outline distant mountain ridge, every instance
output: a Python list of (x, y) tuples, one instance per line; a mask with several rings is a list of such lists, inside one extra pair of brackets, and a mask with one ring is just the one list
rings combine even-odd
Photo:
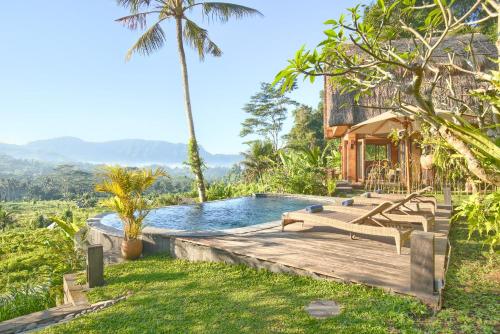
[[(102, 163), (116, 163), (130, 165), (148, 165), (152, 164), (175, 165), (183, 164), (187, 157), (187, 145), (180, 143), (171, 143), (164, 141), (157, 141), (137, 139), (128, 139), (99, 142), (90, 142), (74, 137), (61, 137), (51, 139), (34, 141), (24, 145), (0, 144), (0, 153), (20, 159), (30, 159), (54, 162), (80, 162), (101, 164)], [(229, 166), (240, 161), (242, 156), (234, 154), (212, 154), (200, 147), (200, 154), (208, 166)]]

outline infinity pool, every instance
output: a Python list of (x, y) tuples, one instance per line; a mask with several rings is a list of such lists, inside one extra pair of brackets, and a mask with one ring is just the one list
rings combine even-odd
[[(280, 197), (271, 196), (267, 197), (245, 197), (220, 201), (209, 202), (202, 204), (172, 206), (153, 210), (145, 220), (145, 226), (178, 230), (196, 231), (211, 230), (223, 230), (243, 227), (275, 221), (280, 219), (283, 212), (292, 211), (302, 209), (309, 205), (322, 203), (316, 200), (290, 197)], [(103, 217), (100, 222), (105, 225), (113, 227), (118, 229), (122, 229), (122, 224), (116, 214), (110, 214)]]

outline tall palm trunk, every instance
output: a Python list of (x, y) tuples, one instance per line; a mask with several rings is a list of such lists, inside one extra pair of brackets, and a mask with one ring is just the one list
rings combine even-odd
[(206, 202), (206, 194), (204, 180), (201, 167), (201, 160), (199, 155), (199, 151), (196, 138), (192, 113), (188, 78), (188, 74), (185, 54), (182, 35), (183, 35), (182, 20), (179, 16), (176, 19), (176, 26), (178, 49), (181, 64), (185, 103), (185, 109), (188, 125), (189, 135), (190, 137), (188, 155), (189, 163), (193, 173), (195, 174), (200, 202)]

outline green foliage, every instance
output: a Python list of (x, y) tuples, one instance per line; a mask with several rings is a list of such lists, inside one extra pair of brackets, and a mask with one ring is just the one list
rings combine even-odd
[(327, 193), (325, 181), (326, 179), (325, 172), (322, 167), (317, 165), (317, 160), (313, 151), (309, 152), (305, 151), (300, 151), (280, 152), (280, 163), (268, 173), (264, 179), (264, 182), (268, 182), (277, 192), (303, 194), (316, 194), (318, 195)]
[(182, 204), (185, 200), (187, 198), (191, 198), (196, 197), (196, 194), (192, 193), (186, 193), (182, 194), (165, 194), (150, 196), (151, 199), (154, 207), (162, 207), (166, 206)]
[(489, 138), (488, 135), (481, 130), (475, 127), (464, 118), (458, 116), (454, 116), (454, 121), (442, 120), (442, 122), (446, 125), (447, 129), (457, 137), (465, 142), (470, 148), (474, 152), (475, 156), (479, 157), (481, 162), (486, 169), (491, 169), (493, 172), (500, 173), (500, 146)]
[[(363, 22), (366, 26), (381, 27), (380, 36), (388, 40), (398, 38), (409, 38), (413, 36), (407, 31), (403, 29), (399, 23), (399, 19), (403, 17), (409, 22), (411, 27), (417, 30), (422, 30), (434, 20), (434, 26), (441, 26), (441, 21), (432, 8), (423, 8), (419, 10), (403, 10), (399, 4), (404, 1), (398, 0), (386, 0), (382, 1), (374, 1), (364, 9)], [(462, 32), (476, 31), (492, 37), (492, 41), (496, 39), (496, 24), (494, 20), (488, 20), (473, 27), (469, 27)], [(477, 0), (461, 0), (448, 2), (452, 14), (458, 17), (462, 16)], [(421, 0), (413, 0), (408, 2), (415, 6), (422, 6), (433, 2), (431, 1)], [(471, 17), (475, 20), (484, 17), (484, 13), (479, 10)]]
[[(287, 147), (294, 148), (309, 147), (313, 146), (324, 147), (325, 143), (323, 128), (323, 105), (322, 101), (316, 109), (314, 109), (303, 104), (293, 111), (294, 125), (288, 134), (284, 136), (287, 143)], [(323, 91), (321, 94), (321, 102), (323, 93)]]
[(275, 150), (279, 149), (280, 142), (280, 134), (288, 111), (287, 107), (298, 105), (297, 103), (286, 96), (277, 88), (267, 83), (261, 83), (261, 90), (250, 98), (250, 102), (246, 104), (243, 110), (250, 115), (242, 124), (242, 129), (239, 136), (244, 137), (255, 134), (261, 136), (266, 141), (271, 142)]
[(44, 228), (35, 230), (19, 229), (0, 233), (0, 321), (17, 316), (55, 306), (56, 299), (61, 297), (62, 274), (82, 268), (82, 260), (75, 251), (73, 241), (69, 239), (58, 229), (48, 229)]
[(54, 306), (54, 296), (52, 296), (49, 286), (44, 285), (39, 285), (37, 286), (24, 286), (10, 289), (0, 295), (0, 321), (11, 319), (16, 317), (45, 309)]
[(159, 177), (167, 175), (161, 168), (155, 170), (149, 169), (129, 169), (118, 166), (107, 166), (102, 168), (100, 175), (100, 181), (96, 186), (96, 191), (108, 193), (113, 196), (107, 199), (102, 202), (103, 205), (115, 211), (120, 218), (124, 226), (125, 239), (129, 240), (138, 238), (141, 232), (143, 222), (150, 211), (151, 205), (144, 195), (147, 189), (151, 187)]
[[(62, 165), (54, 167), (50, 170), (44, 165), (25, 171), (20, 176), (11, 170), (4, 170), (0, 179), (0, 200), (4, 200), (9, 201), (27, 199), (47, 200), (54, 199), (78, 199), (87, 194), (91, 194), (96, 195), (93, 191), (94, 176), (92, 172), (87, 170), (83, 170), (78, 167), (70, 165)], [(21, 162), (17, 159), (15, 165), (16, 166)]]
[(83, 208), (78, 207), (75, 202), (67, 201), (33, 201), (31, 202), (6, 202), (2, 204), (5, 209), (12, 213), (17, 223), (16, 228), (31, 229), (35, 229), (49, 226), (53, 222), (47, 217), (63, 217), (66, 210), (71, 210), (74, 221), (84, 221), (91, 216), (104, 212), (105, 208), (101, 207)]
[[(35, 163), (28, 161), (8, 158), (0, 155), (0, 201), (39, 200), (68, 200), (75, 201), (79, 208), (91, 208), (96, 206), (101, 195), (94, 191), (96, 166), (92, 165), (59, 166), (52, 164)], [(189, 166), (185, 167), (165, 168), (169, 172), (169, 177), (160, 177), (148, 191), (148, 193), (183, 193), (190, 190), (193, 178)], [(204, 171), (207, 181), (222, 178), (227, 172), (227, 167), (213, 167)]]
[(330, 142), (324, 149), (318, 147), (283, 150), (279, 151), (279, 160), (266, 170), (262, 175), (258, 182), (267, 185), (271, 192), (319, 195), (331, 195), (335, 189), (335, 181), (327, 177), (328, 171), (340, 167), (340, 154), (335, 148), (334, 142)]
[(71, 221), (69, 221), (55, 217), (51, 217), (50, 219), (59, 226), (68, 237), (72, 238), (76, 237), (75, 236), (81, 228), (82, 227), (73, 222), (73, 220), (71, 217)]
[(221, 181), (215, 182), (209, 185), (207, 189), (207, 198), (210, 200), (219, 200), (229, 198), (239, 197), (244, 196), (248, 196), (253, 194), (260, 193), (270, 192), (274, 191), (271, 186), (266, 184), (263, 182), (238, 182), (228, 183)]
[(244, 159), (241, 164), (243, 165), (244, 169), (243, 174), (246, 180), (252, 182), (259, 180), (263, 176), (264, 172), (270, 169), (274, 164), (277, 159), (277, 155), (272, 143), (268, 141), (254, 141), (249, 143), (250, 147), (247, 151), (243, 153)]
[(205, 188), (203, 176), (203, 169), (206, 168), (202, 159), (199, 154), (199, 150), (197, 142), (195, 138), (190, 138), (188, 144), (188, 159), (187, 164), (190, 168), (192, 172), (196, 177), (195, 179), (196, 185), (199, 191), (200, 200), (201, 202), (205, 201)]
[(459, 181), (463, 181), (469, 178), (470, 173), (468, 171), (465, 159), (461, 155), (456, 153), (453, 149), (453, 147), (440, 137), (432, 134), (429, 130), (429, 126), (422, 126), (422, 133), (423, 137), (421, 143), (425, 149), (429, 151), (428, 153), (433, 154), (433, 164), (436, 170), (437, 175), (442, 182), (449, 185)]
[(3, 232), (7, 229), (14, 226), (16, 223), (15, 217), (14, 219), (13, 214), (12, 212), (5, 211), (0, 205), (0, 230)]
[[(40, 333), (116, 333), (120, 332), (139, 333), (331, 333), (418, 333), (416, 327), (422, 316), (428, 314), (427, 308), (415, 299), (386, 293), (381, 290), (353, 284), (346, 284), (286, 274), (277, 274), (264, 270), (256, 270), (242, 265), (236, 266), (219, 263), (191, 262), (183, 260), (175, 260), (161, 256), (105, 267), (106, 285), (92, 290), (89, 294), (91, 302), (113, 298), (129, 291), (134, 292), (129, 298), (107, 309), (84, 316), (59, 326), (46, 328)], [(342, 307), (342, 314), (326, 319), (313, 319), (303, 309), (313, 300), (324, 300), (336, 300)], [(137, 312), (138, 304), (141, 310)]]
[(469, 240), (473, 233), (477, 232), (484, 239), (484, 243), (490, 246), (490, 252), (494, 252), (495, 248), (500, 244), (500, 190), (497, 189), (496, 191), (486, 195), (478, 193), (472, 195), (466, 200), (462, 202), (460, 206), (456, 208), (457, 212), (453, 219), (465, 218), (467, 222), (469, 230)]
[[(349, 15), (325, 22), (330, 27), (325, 32), (325, 39), (313, 50), (299, 49), (286, 67), (276, 75), (274, 83), (282, 86), (284, 91), (292, 88), (299, 77), (306, 79), (327, 76), (333, 86), (340, 88), (339, 94), (350, 93), (354, 96), (354, 104), (369, 103), (365, 107), (388, 108), (409, 116), (432, 127), (435, 135), (439, 135), (451, 145), (454, 151), (464, 157), (469, 172), (485, 182), (498, 186), (500, 182), (500, 150), (497, 144), (487, 136), (485, 128), (475, 128), (457, 113), (467, 111), (482, 119), (490, 121), (498, 116), (498, 109), (492, 100), (498, 91), (496, 76), (480, 72), (472, 38), (465, 45), (459, 44), (460, 52), (445, 46), (443, 41), (488, 19), (492, 22), (498, 15), (498, 7), (494, 2), (460, 1), (445, 2), (437, 1), (420, 6), (420, 1), (404, 0), (379, 1), (372, 5), (375, 19), (370, 16), (362, 17), (360, 5), (348, 9)], [(435, 103), (450, 91), (465, 89), (453, 80), (444, 79), (458, 75), (468, 76), (474, 85), (485, 88), (458, 99), (451, 95), (449, 104)], [(389, 96), (398, 96), (398, 98), (387, 98), (370, 106), (370, 100), (361, 98), (377, 94), (377, 90), (388, 91)], [(412, 37), (406, 41), (416, 43), (410, 47), (401, 42), (395, 44), (393, 40), (400, 37), (399, 29)], [(437, 49), (443, 51), (449, 60), (434, 66)], [(437, 108), (447, 108), (453, 119), (447, 119)], [(456, 64), (455, 58), (462, 58), (465, 67)], [(454, 13), (464, 14), (461, 18), (448, 17)], [(492, 103), (487, 105), (483, 101)], [(416, 22), (419, 26), (414, 28)]]

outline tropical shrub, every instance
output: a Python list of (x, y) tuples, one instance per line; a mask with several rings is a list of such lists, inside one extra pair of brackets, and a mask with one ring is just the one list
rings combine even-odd
[(197, 195), (189, 194), (177, 194), (167, 193), (169, 194), (165, 194), (150, 196), (151, 199), (154, 207), (160, 207), (173, 205), (177, 205), (183, 203), (185, 198), (195, 197)]
[(2, 232), (9, 228), (10, 227), (14, 226), (16, 223), (16, 221), (14, 217), (12, 212), (9, 212), (5, 210), (0, 206), (0, 229)]
[(215, 182), (209, 185), (207, 189), (207, 198), (210, 200), (217, 200), (236, 197), (247, 196), (257, 193), (271, 192), (275, 191), (272, 187), (264, 182), (249, 182), (251, 183), (241, 182), (229, 183), (222, 181), (218, 181), (220, 182)]
[(319, 147), (307, 148), (302, 148), (295, 150), (283, 150), (279, 152), (279, 163), (275, 164), (273, 168), (262, 177), (262, 182), (269, 185), (273, 191), (278, 192), (317, 195), (331, 195), (335, 189), (335, 180), (327, 178), (328, 171), (336, 168), (340, 165), (339, 154), (335, 149), (333, 144), (329, 143), (322, 151)]
[(0, 295), (0, 321), (1, 321), (13, 318), (52, 307), (54, 303), (52, 294), (49, 286), (45, 285), (32, 286), (27, 285), (8, 289), (8, 291)]
[(248, 151), (243, 153), (244, 159), (242, 163), (244, 170), (243, 174), (246, 180), (250, 182), (254, 182), (258, 180), (262, 177), (265, 172), (272, 168), (275, 163), (277, 159), (277, 155), (272, 143), (269, 141), (254, 141), (248, 144), (250, 144)]
[(484, 237), (484, 243), (489, 245), (491, 253), (500, 243), (500, 190), (496, 190), (496, 191), (486, 195), (478, 193), (472, 195), (457, 208), (457, 212), (453, 219), (465, 218), (467, 222), (469, 231), (469, 239), (474, 232), (476, 232), (482, 237)]
[(124, 228), (125, 240), (137, 239), (141, 233), (142, 225), (143, 221), (149, 213), (152, 206), (150, 201), (144, 195), (147, 189), (151, 187), (159, 177), (166, 176), (166, 172), (160, 168), (155, 170), (149, 169), (129, 169), (118, 166), (105, 166), (99, 175), (101, 180), (96, 186), (96, 191), (108, 193), (113, 196), (103, 201), (102, 204), (116, 212), (122, 221)]
[(73, 241), (66, 237), (61, 229), (48, 229), (44, 228), (35, 230), (25, 229), (17, 229), (0, 233), (0, 321), (50, 307), (55, 306), (56, 300), (62, 297), (62, 275), (82, 268), (82, 260), (75, 251)]

